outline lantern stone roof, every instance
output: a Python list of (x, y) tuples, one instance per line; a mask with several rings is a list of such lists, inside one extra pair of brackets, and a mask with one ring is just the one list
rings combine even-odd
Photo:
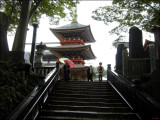
[(64, 57), (68, 57), (79, 56), (83, 58), (83, 60), (87, 60), (94, 59), (96, 58), (91, 48), (91, 45), (68, 45), (64, 46), (60, 46), (52, 47), (47, 47), (48, 50), (58, 58)]
[(56, 61), (57, 59), (57, 57), (55, 55), (51, 54), (47, 54), (43, 56), (42, 59), (44, 61)]
[(90, 25), (84, 25), (80, 24), (77, 22), (71, 22), (71, 23), (60, 27), (54, 28), (50, 28), (50, 29), (52, 32), (60, 41), (65, 39), (68, 38), (75, 38), (80, 37), (83, 41), (84, 43), (88, 43), (95, 42), (95, 40), (92, 34), (90, 27)]

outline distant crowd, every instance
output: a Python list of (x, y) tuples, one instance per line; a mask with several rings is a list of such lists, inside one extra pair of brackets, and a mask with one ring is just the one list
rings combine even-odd
[[(71, 78), (70, 70), (70, 66), (68, 64), (64, 64), (63, 71), (64, 69), (64, 79), (65, 81), (69, 81)], [(93, 76), (94, 74), (93, 70), (92, 65), (90, 65), (87, 70), (87, 81), (93, 81)], [(102, 77), (103, 75), (104, 69), (102, 65), (102, 62), (100, 62), (98, 67), (97, 68), (99, 81), (102, 81)]]

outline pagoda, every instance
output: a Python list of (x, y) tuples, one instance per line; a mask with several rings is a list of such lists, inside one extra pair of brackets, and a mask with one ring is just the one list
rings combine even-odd
[[(77, 22), (71, 22), (70, 24), (64, 25), (65, 26), (50, 29), (55, 36), (57, 37), (60, 42), (61, 46), (52, 47), (48, 47), (48, 50), (58, 58), (65, 57), (65, 58), (69, 58), (74, 63), (76, 67), (75, 68), (71, 68), (71, 80), (82, 80), (86, 79), (86, 71), (88, 67), (89, 66), (85, 66), (85, 60), (95, 59), (96, 58), (91, 48), (91, 44), (85, 45), (85, 43), (91, 43), (95, 42), (95, 40), (91, 32), (90, 25), (84, 25), (80, 24)], [(63, 64), (61, 64), (60, 67), (60, 76), (63, 80)]]

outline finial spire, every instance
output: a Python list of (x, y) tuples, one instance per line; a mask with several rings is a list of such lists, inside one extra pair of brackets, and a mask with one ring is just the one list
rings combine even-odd
[(70, 14), (72, 19), (72, 22), (77, 22), (77, 15), (78, 17), (77, 12), (77, 4), (78, 2), (76, 0), (76, 5), (74, 9), (72, 10)]

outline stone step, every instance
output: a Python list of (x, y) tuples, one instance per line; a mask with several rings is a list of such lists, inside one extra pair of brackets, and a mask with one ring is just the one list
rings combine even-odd
[(93, 95), (89, 94), (88, 95), (84, 94), (72, 94), (60, 93), (56, 93), (49, 96), (52, 97), (56, 97), (54, 96), (59, 97), (70, 97), (83, 98), (106, 98), (104, 99), (110, 98), (111, 99), (120, 98), (120, 96), (118, 96), (114, 94), (107, 95), (109, 94), (99, 95), (100, 94), (96, 95), (92, 94)]
[(108, 91), (108, 92), (113, 90), (105, 88), (85, 88), (81, 87), (81, 88), (74, 87), (70, 88), (66, 87), (57, 87), (56, 90), (62, 90), (75, 91), (94, 91), (92, 92), (96, 91), (101, 92), (99, 91), (104, 92)]
[(88, 81), (77, 81), (75, 80), (66, 82), (66, 81), (59, 80), (57, 84), (104, 84), (102, 85), (107, 84), (107, 81), (100, 81), (102, 82), (96, 81), (92, 81), (94, 82)]
[(37, 120), (138, 120), (137, 116), (128, 106), (116, 92), (106, 81), (104, 82), (98, 82), (78, 81), (68, 81), (70, 82), (63, 81), (59, 81), (56, 85), (56, 87), (50, 94), (42, 108), (42, 109)]
[(101, 84), (103, 83), (100, 84), (96, 83), (92, 84), (94, 83), (90, 84), (92, 83), (82, 83), (84, 84), (80, 83), (81, 84), (73, 83), (60, 83), (56, 85), (61, 86), (61, 85), (64, 86), (105, 86), (103, 87), (107, 86), (105, 87), (110, 87), (107, 83)]
[(120, 103), (116, 102), (118, 103), (113, 103), (99, 102), (89, 102), (75, 101), (62, 101), (52, 100), (48, 100), (47, 99), (46, 104), (59, 105), (63, 105), (78, 106), (92, 106), (107, 107), (129, 107), (124, 103), (118, 102)]
[(121, 113), (123, 112), (128, 113), (126, 112), (131, 112), (131, 110), (127, 107), (106, 107), (92, 106), (76, 106), (72, 105), (74, 106), (66, 105), (57, 105), (47, 104), (43, 106), (43, 110), (62, 110), (77, 111), (81, 111), (96, 112), (94, 111), (99, 112), (101, 112), (114, 113), (112, 112), (117, 113)]
[(57, 88), (62, 87), (66, 88), (64, 87), (73, 88), (102, 88), (113, 89), (109, 86), (105, 86), (99, 85), (60, 85), (56, 86)]
[(49, 100), (65, 101), (75, 101), (88, 102), (103, 102), (110, 103), (114, 103), (118, 102), (118, 103), (123, 101), (120, 99), (114, 98), (116, 99), (111, 99), (97, 98), (83, 98), (69, 97), (61, 97), (53, 96), (55, 97), (49, 96), (48, 99)]
[(56, 116), (40, 116), (40, 118), (38, 120), (138, 120), (133, 118), (134, 119), (129, 118), (129, 119), (120, 118), (122, 119), (118, 118), (112, 118), (114, 117), (110, 118), (94, 118), (80, 117), (70, 117), (64, 116), (66, 117)]
[(93, 91), (95, 92), (91, 91), (77, 91), (63, 90), (57, 90), (53, 91), (51, 94), (50, 92), (51, 95), (57, 93), (71, 94), (81, 94), (90, 95), (88, 94), (93, 95), (117, 95), (117, 93), (113, 91), (114, 92), (110, 91), (102, 91), (104, 92), (98, 91)]
[(57, 117), (61, 116), (62, 117), (73, 117), (73, 118), (77, 117), (81, 117), (82, 119), (84, 118), (88, 118), (92, 119), (91, 118), (95, 119), (96, 118), (101, 119), (99, 118), (103, 119), (107, 119), (106, 120), (110, 119), (115, 120), (113, 119), (122, 120), (138, 120), (138, 119), (135, 113), (114, 113), (98, 112), (93, 112), (81, 111), (77, 111), (61, 110), (42, 110), (41, 112), (41, 116)]
[(101, 84), (57, 84), (57, 88), (59, 86), (63, 86), (67, 87), (71, 86), (82, 87), (106, 87), (110, 88), (112, 87), (106, 84), (105, 85)]

